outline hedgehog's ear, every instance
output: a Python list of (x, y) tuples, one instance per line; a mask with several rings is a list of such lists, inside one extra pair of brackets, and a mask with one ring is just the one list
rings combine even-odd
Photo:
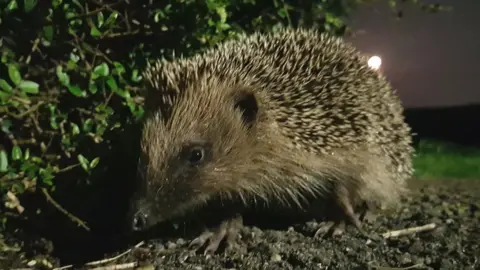
[(242, 90), (237, 93), (235, 99), (234, 108), (239, 110), (242, 114), (242, 119), (245, 125), (249, 128), (253, 126), (257, 119), (259, 109), (258, 104), (257, 98), (253, 92), (246, 90)]

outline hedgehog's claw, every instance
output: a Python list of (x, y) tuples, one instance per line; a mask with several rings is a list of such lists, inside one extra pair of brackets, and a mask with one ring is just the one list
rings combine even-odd
[(332, 210), (332, 219), (320, 225), (314, 235), (316, 237), (323, 237), (327, 235), (337, 236), (341, 235), (345, 233), (345, 228), (347, 224), (353, 225), (361, 234), (364, 234), (361, 223), (359, 217), (355, 212), (350, 198), (344, 189), (339, 189), (339, 193), (337, 195), (337, 199), (332, 207), (334, 207)]
[(242, 216), (238, 215), (233, 218), (222, 222), (219, 227), (216, 228), (215, 232), (207, 231), (203, 233), (199, 236), (191, 241), (188, 248), (196, 247), (198, 251), (198, 249), (205, 246), (204, 255), (211, 254), (215, 253), (218, 249), (222, 241), (225, 240), (226, 247), (227, 249), (231, 248), (234, 244), (240, 228), (243, 224)]
[(338, 236), (344, 233), (345, 229), (345, 222), (343, 221), (337, 222), (331, 221), (327, 221), (325, 222), (320, 224), (319, 228), (317, 230), (314, 235), (316, 238), (325, 236), (331, 232), (332, 237), (333, 236)]
[(376, 206), (375, 202), (371, 201), (365, 201), (360, 211), (359, 218), (360, 220), (365, 221), (372, 224), (376, 219), (377, 215), (373, 213), (373, 211), (376, 207)]
[(214, 233), (209, 231), (206, 231), (199, 236), (192, 240), (189, 245), (189, 248), (195, 247), (199, 247), (204, 245), (208, 240), (209, 239), (213, 236)]
[(372, 222), (376, 217), (371, 211), (373, 206), (373, 202), (365, 202), (361, 208), (359, 214), (355, 213), (354, 209), (352, 205), (351, 200), (346, 197), (340, 197), (335, 206), (334, 217), (330, 220), (322, 223), (317, 230), (314, 235), (314, 237), (324, 237), (328, 235), (335, 236), (341, 235), (345, 233), (345, 229), (347, 225), (353, 225), (359, 234), (369, 239), (376, 240), (377, 237), (366, 232), (363, 228), (361, 220)]

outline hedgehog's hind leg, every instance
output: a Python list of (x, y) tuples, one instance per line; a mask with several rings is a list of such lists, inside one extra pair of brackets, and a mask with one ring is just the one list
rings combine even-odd
[(376, 219), (377, 215), (374, 213), (374, 209), (375, 211), (377, 205), (376, 205), (375, 201), (369, 200), (365, 200), (360, 207), (359, 214), (359, 220), (361, 221), (365, 221), (369, 223), (373, 223)]
[(210, 231), (206, 231), (196, 238), (190, 242), (189, 247), (196, 247), (198, 248), (205, 247), (204, 254), (215, 253), (218, 249), (222, 241), (225, 241), (226, 247), (227, 249), (232, 247), (235, 243), (236, 237), (238, 236), (239, 230), (243, 225), (243, 219), (241, 215), (236, 215), (234, 218), (228, 219), (224, 221), (216, 228), (214, 232)]
[(342, 186), (337, 187), (334, 197), (333, 203), (328, 207), (331, 207), (328, 212), (328, 216), (329, 220), (320, 225), (315, 234), (315, 237), (325, 236), (330, 233), (335, 236), (336, 235), (340, 235), (344, 233), (346, 225), (353, 225), (360, 233), (365, 234), (362, 228), (362, 225), (359, 216), (355, 212), (352, 200), (351, 194), (346, 187)]

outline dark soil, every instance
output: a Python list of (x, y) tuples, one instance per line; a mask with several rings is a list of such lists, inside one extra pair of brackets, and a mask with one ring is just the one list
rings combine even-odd
[[(113, 268), (113, 266), (130, 263), (149, 269), (333, 269), (392, 269), (392, 267), (414, 269), (480, 269), (480, 181), (466, 180), (431, 181), (423, 180), (412, 184), (413, 195), (404, 200), (398, 210), (379, 215), (372, 224), (365, 223), (365, 229), (375, 236), (373, 240), (360, 236), (353, 228), (347, 228), (347, 234), (333, 238), (319, 239), (312, 237), (318, 225), (314, 222), (295, 224), (285, 230), (260, 229), (255, 227), (246, 227), (242, 230), (238, 248), (222, 253), (206, 256), (188, 249), (188, 239), (179, 239), (163, 242), (159, 240), (151, 241), (137, 249), (111, 262), (89, 266), (90, 268), (111, 266), (103, 269), (130, 269), (134, 268)], [(45, 256), (49, 249), (39, 243), (39, 253), (29, 260), (19, 253), (0, 251), (0, 261), (9, 261), (8, 267), (0, 267), (4, 269), (27, 267), (27, 263), (33, 259), (37, 261), (36, 267), (42, 264), (40, 258), (46, 259), (55, 266), (60, 266), (59, 260)], [(424, 225), (435, 222), (436, 229), (384, 240), (381, 235), (387, 231), (405, 229)], [(88, 267), (73, 267), (77, 269), (88, 269)]]

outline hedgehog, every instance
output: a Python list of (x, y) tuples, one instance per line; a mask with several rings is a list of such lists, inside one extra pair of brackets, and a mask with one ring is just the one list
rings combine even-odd
[[(394, 204), (408, 191), (406, 183), (413, 173), (412, 162), (413, 150), (409, 125), (404, 120), (402, 102), (384, 75), (368, 66), (366, 56), (341, 38), (314, 29), (296, 28), (284, 28), (276, 31), (242, 34), (189, 57), (181, 57), (170, 61), (160, 60), (148, 65), (143, 74), (147, 92), (138, 168), (139, 179), (131, 210), (131, 227), (133, 231), (143, 231), (172, 218), (180, 217), (215, 198), (223, 200), (238, 200), (246, 208), (261, 201), (279, 203), (280, 207), (307, 209), (317, 200), (327, 200), (331, 214), (325, 216), (327, 221), (318, 227), (317, 234), (329, 232), (342, 234), (346, 225), (352, 225), (362, 232), (362, 216), (372, 209), (372, 203)], [(215, 252), (224, 239), (229, 247), (243, 223), (241, 210), (235, 209), (223, 220), (191, 241), (190, 246), (205, 246), (205, 252)]]

